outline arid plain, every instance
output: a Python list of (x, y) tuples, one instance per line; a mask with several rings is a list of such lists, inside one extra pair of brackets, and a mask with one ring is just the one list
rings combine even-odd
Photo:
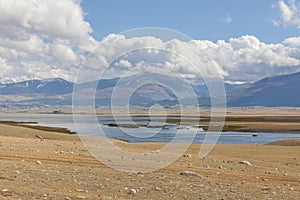
[[(192, 144), (187, 152), (174, 163), (167, 167), (154, 172), (146, 173), (126, 173), (109, 168), (91, 156), (82, 143), (78, 136), (64, 133), (58, 133), (59, 129), (40, 130), (14, 123), (2, 122), (0, 126), (0, 158), (1, 162), (0, 181), (0, 199), (259, 199), (298, 199), (300, 195), (300, 140), (284, 141), (266, 145), (224, 145), (218, 144), (208, 156), (203, 159), (198, 158), (200, 144)], [(289, 131), (296, 132), (300, 130), (299, 123), (300, 115), (298, 110), (288, 109), (283, 110), (277, 109), (257, 109), (245, 110), (236, 108), (228, 111), (226, 127), (243, 130), (251, 129), (275, 132)], [(150, 152), (161, 148), (164, 143), (132, 143), (116, 140), (112, 140), (114, 144), (129, 151), (138, 152)]]

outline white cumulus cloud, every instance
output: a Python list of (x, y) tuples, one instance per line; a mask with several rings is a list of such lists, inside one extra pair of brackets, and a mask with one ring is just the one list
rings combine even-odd
[[(84, 15), (79, 1), (75, 0), (28, 0), (24, 1), (4, 0), (0, 0), (0, 57), (2, 61), (0, 64), (1, 69), (5, 69), (5, 66), (13, 66), (13, 70), (5, 70), (1, 76), (5, 79), (8, 77), (15, 80), (19, 80), (31, 78), (47, 78), (53, 76), (65, 77), (69, 79), (71, 78), (65, 75), (69, 73), (70, 68), (75, 64), (79, 64), (82, 58), (82, 54), (94, 48), (98, 41), (91, 37), (92, 29), (89, 23), (84, 20)], [(61, 70), (52, 70), (55, 66)]]
[(283, 43), (293, 46), (297, 47), (298, 45), (300, 48), (300, 36), (298, 37), (291, 37), (284, 40)]
[[(86, 63), (87, 70), (96, 71), (107, 66), (112, 60), (116, 59), (110, 75), (115, 76), (122, 76), (126, 71), (134, 69), (141, 72), (162, 72), (162, 70), (166, 72), (172, 71), (187, 77), (200, 76), (198, 75), (211, 76), (220, 76), (226, 80), (235, 81), (255, 81), (266, 76), (275, 75), (274, 74), (295, 72), (300, 70), (300, 49), (279, 43), (277, 44), (266, 44), (254, 36), (248, 35), (236, 38), (232, 38), (228, 41), (220, 40), (214, 43), (206, 40), (201, 40), (181, 41), (177, 40), (163, 41), (158, 38), (152, 37), (139, 37), (127, 38), (122, 35), (113, 34), (106, 37), (107, 39), (95, 52), (96, 57), (92, 57), (88, 63)], [(133, 52), (132, 49), (141, 49)], [(154, 49), (149, 50), (150, 46)]]
[(300, 4), (298, 1), (292, 0), (287, 1), (281, 0), (277, 2), (280, 10), (281, 16), (280, 20), (273, 20), (273, 24), (276, 26), (282, 25), (285, 26), (296, 26), (299, 30), (300, 28)]

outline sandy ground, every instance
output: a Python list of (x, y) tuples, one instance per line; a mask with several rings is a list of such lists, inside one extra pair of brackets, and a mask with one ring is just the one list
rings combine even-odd
[[(117, 171), (106, 166), (91, 156), (77, 136), (43, 131), (22, 127), (11, 126), (1, 124), (0, 129), (0, 158), (1, 162), (0, 179), (0, 199), (127, 199), (263, 199), (299, 199), (300, 193), (300, 146), (277, 146), (283, 143), (272, 145), (217, 145), (205, 159), (198, 159), (199, 145), (192, 145), (187, 152), (191, 157), (181, 157), (173, 164), (158, 171), (147, 173), (128, 173)], [(160, 143), (132, 144), (114, 140), (115, 144), (130, 151), (141, 151), (146, 152), (158, 149), (165, 144)], [(199, 175), (179, 175), (184, 171), (192, 171)], [(253, 165), (239, 164), (244, 160), (248, 161)], [(136, 194), (129, 194), (131, 189), (135, 190)], [(285, 145), (290, 144), (286, 141)]]

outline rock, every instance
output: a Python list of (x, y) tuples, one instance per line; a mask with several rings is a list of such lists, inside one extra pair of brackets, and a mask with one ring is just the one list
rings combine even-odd
[(239, 164), (242, 164), (252, 166), (252, 165), (249, 161), (243, 160), (245, 161), (240, 161)]
[(153, 153), (160, 153), (160, 150), (155, 150), (153, 151), (151, 152)]
[(1, 194), (5, 197), (9, 196), (10, 195), (10, 191), (7, 189), (2, 189), (1, 192)]
[(163, 190), (159, 187), (156, 187), (155, 190), (157, 191), (161, 191)]
[(203, 178), (201, 175), (195, 172), (191, 171), (184, 171), (180, 173), (180, 175), (189, 176), (196, 176), (202, 178)]
[(69, 197), (65, 197), (65, 200), (71, 200), (71, 198)]
[(184, 154), (183, 157), (190, 158), (193, 156), (190, 154)]
[(86, 199), (86, 197), (84, 196), (76, 196), (76, 198), (81, 199)]
[(39, 159), (38, 161), (37, 159), (36, 164), (41, 165), (42, 163)]
[(128, 192), (128, 194), (135, 195), (137, 192), (137, 190), (135, 189), (130, 189)]

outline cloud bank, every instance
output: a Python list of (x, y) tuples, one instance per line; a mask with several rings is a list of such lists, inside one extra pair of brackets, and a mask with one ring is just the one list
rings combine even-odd
[[(80, 64), (85, 58), (101, 41), (97, 41), (90, 35), (93, 31), (90, 25), (84, 18), (84, 13), (78, 0), (30, 0), (24, 1), (0, 0), (0, 81), (18, 81), (27, 79), (60, 77), (72, 81), (76, 75)], [(197, 66), (202, 73), (213, 75), (218, 73), (224, 80), (245, 82), (255, 81), (266, 76), (299, 71), (300, 67), (300, 59), (299, 38), (288, 38), (283, 43), (273, 44), (266, 44), (254, 36), (247, 35), (235, 38), (231, 38), (227, 41), (221, 40), (214, 42), (206, 40), (195, 40), (185, 41), (173, 40), (165, 41), (151, 36), (127, 38), (118, 34), (111, 34), (104, 38), (106, 46), (93, 52), (98, 56), (90, 58), (85, 71), (87, 80), (93, 75), (95, 71), (103, 69), (112, 57), (133, 48), (141, 48), (158, 47), (164, 50), (176, 53), (195, 63), (203, 63)], [(161, 71), (175, 70), (185, 76), (190, 77), (197, 75), (194, 68), (183, 62), (176, 56), (164, 53), (158, 53), (154, 51), (138, 51), (119, 58), (114, 64), (114, 68), (111, 73), (116, 76), (122, 75), (125, 71), (133, 68), (138, 71)], [(280, 23), (287, 25), (295, 25), (300, 27), (299, 16), (299, 10), (294, 1), (289, 4), (280, 1), (282, 16)], [(148, 64), (154, 60), (156, 66)]]

